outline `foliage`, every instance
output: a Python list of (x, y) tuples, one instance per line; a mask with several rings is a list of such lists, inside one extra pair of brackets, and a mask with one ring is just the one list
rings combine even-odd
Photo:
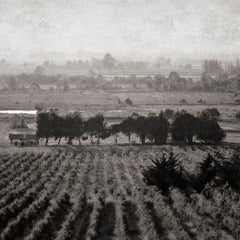
[(204, 141), (204, 142), (211, 143), (215, 143), (220, 144), (218, 143), (222, 142), (226, 135), (224, 132), (224, 130), (219, 126), (218, 122), (214, 119), (209, 119), (211, 120), (204, 120), (200, 121), (200, 126), (197, 138)]
[(93, 137), (97, 138), (97, 144), (101, 143), (100, 142), (100, 139), (104, 139), (109, 136), (109, 133), (107, 133), (107, 129), (106, 124), (104, 118), (102, 114), (98, 114), (93, 117), (90, 117), (86, 122), (86, 127), (85, 129), (88, 134), (89, 134), (91, 141), (92, 144), (94, 144), (94, 142)]
[(172, 124), (171, 130), (172, 134), (172, 139), (175, 141), (183, 141), (186, 143), (190, 143), (190, 145), (193, 141), (193, 138), (196, 134), (197, 135), (199, 128), (199, 120), (189, 113), (184, 112), (177, 115)]
[(120, 125), (121, 132), (126, 135), (128, 136), (129, 143), (131, 140), (131, 135), (134, 133), (135, 129), (135, 121), (133, 117), (128, 117), (122, 121)]
[(220, 113), (217, 108), (208, 108), (206, 109), (200, 113), (200, 118), (205, 120), (207, 119), (211, 120), (214, 119), (218, 119), (220, 117)]
[(121, 129), (120, 128), (120, 124), (113, 124), (110, 129), (111, 136), (112, 134), (114, 137), (115, 144), (119, 143), (117, 142), (118, 140), (118, 133), (119, 133)]
[(167, 157), (164, 153), (159, 157), (161, 158), (156, 157), (156, 159), (152, 160), (152, 161), (154, 165), (149, 167), (148, 169), (143, 171), (144, 181), (149, 185), (153, 185), (157, 186), (160, 191), (164, 194), (168, 194), (170, 189), (170, 188), (175, 187), (179, 188), (183, 190), (187, 188), (186, 182), (182, 174), (182, 171), (176, 158), (175, 157), (173, 152), (171, 151)]

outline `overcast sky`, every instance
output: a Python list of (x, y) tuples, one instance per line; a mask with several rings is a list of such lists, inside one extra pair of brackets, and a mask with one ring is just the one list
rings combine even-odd
[(194, 57), (236, 56), (240, 51), (240, 0), (234, 0), (40, 0), (0, 0), (0, 57), (22, 59), (26, 60), (32, 55), (42, 55), (57, 52), (72, 55), (80, 50), (79, 55), (86, 53), (92, 54), (109, 52), (118, 57), (130, 59), (140, 57), (145, 58), (161, 56), (180, 57)]

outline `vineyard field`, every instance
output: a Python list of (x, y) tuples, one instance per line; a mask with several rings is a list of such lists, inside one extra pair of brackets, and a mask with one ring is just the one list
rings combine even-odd
[[(193, 194), (191, 202), (183, 193), (175, 189), (170, 191), (172, 201), (162, 194), (153, 186), (146, 185), (143, 178), (142, 172), (146, 167), (150, 166), (155, 155), (170, 149), (165, 148), (144, 148), (132, 146), (109, 146), (104, 148), (100, 146), (74, 148), (55, 148), (48, 151), (19, 151), (14, 153), (4, 152), (0, 153), (0, 240), (18, 239), (35, 240), (77, 240), (86, 239), (90, 240), (129, 239), (138, 240), (142, 239), (146, 240), (165, 239), (171, 240), (178, 239), (240, 239), (240, 196), (227, 187), (214, 188), (209, 199), (200, 194)], [(188, 171), (194, 171), (196, 165), (208, 151), (213, 151), (212, 147), (205, 146), (204, 148), (194, 148), (178, 149), (178, 157)], [(227, 155), (232, 149), (224, 149)], [(174, 151), (179, 147), (175, 147)]]

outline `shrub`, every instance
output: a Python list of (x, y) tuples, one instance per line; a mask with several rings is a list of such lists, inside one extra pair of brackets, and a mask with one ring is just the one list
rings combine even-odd
[(186, 189), (187, 185), (185, 179), (182, 174), (182, 170), (178, 163), (178, 161), (174, 155), (175, 154), (171, 151), (167, 157), (164, 153), (159, 157), (161, 158), (156, 157), (156, 159), (152, 161), (154, 165), (143, 171), (144, 181), (149, 185), (154, 185), (164, 194), (168, 194), (171, 187), (176, 187), (182, 190)]

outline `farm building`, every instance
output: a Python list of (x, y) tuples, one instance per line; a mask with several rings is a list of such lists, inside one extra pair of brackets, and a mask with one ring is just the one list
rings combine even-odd
[(9, 137), (10, 143), (16, 146), (29, 146), (38, 145), (39, 142), (37, 137), (36, 135), (36, 131), (31, 129), (15, 129), (9, 133)]

